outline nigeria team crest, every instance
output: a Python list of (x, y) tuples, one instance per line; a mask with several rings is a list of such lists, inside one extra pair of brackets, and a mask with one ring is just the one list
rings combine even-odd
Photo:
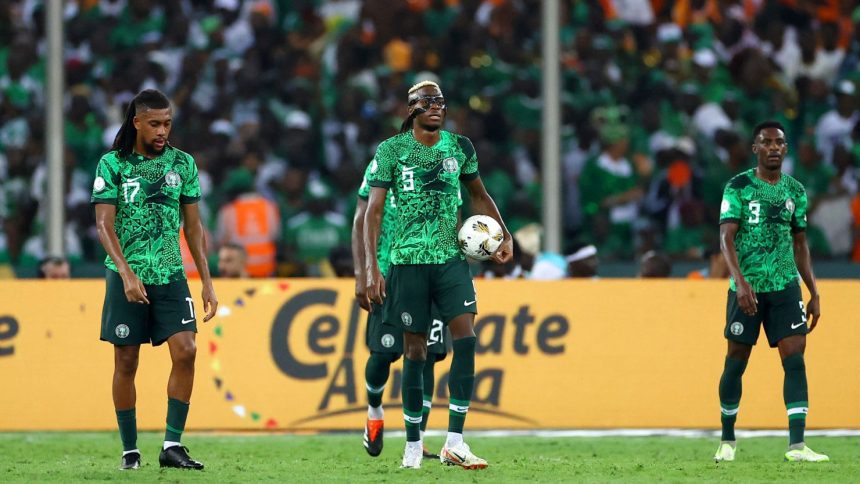
[(115, 330), (115, 334), (120, 338), (127, 338), (130, 333), (130, 328), (125, 324), (120, 324), (116, 326)]
[(793, 214), (795, 210), (795, 204), (793, 200), (794, 199), (789, 198), (785, 203), (785, 207), (789, 212)]
[(442, 164), (445, 171), (449, 173), (456, 173), (458, 165), (456, 158), (450, 157), (443, 160)]
[(181, 182), (181, 178), (179, 174), (171, 170), (165, 176), (165, 183), (170, 187), (174, 187), (174, 188), (179, 186)]

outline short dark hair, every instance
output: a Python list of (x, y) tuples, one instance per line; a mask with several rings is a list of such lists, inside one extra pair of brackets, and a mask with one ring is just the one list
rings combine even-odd
[(753, 143), (757, 138), (757, 137), (762, 130), (771, 128), (775, 128), (780, 130), (784, 133), (786, 132), (785, 128), (780, 122), (773, 120), (768, 120), (757, 124), (753, 130)]

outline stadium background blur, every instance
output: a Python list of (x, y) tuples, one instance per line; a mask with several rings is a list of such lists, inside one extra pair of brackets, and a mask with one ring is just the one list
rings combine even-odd
[[(565, 255), (588, 243), (596, 244), (602, 261), (635, 269), (636, 258), (655, 250), (678, 264), (706, 269), (715, 249), (721, 188), (732, 175), (752, 165), (750, 131), (762, 119), (774, 118), (785, 124), (791, 147), (785, 169), (806, 185), (810, 199), (810, 245), (817, 263), (831, 259), (844, 272), (860, 259), (860, 197), (857, 190), (860, 141), (857, 106), (860, 54), (860, 11), (849, 1), (584, 0), (562, 2), (562, 174), (541, 174), (540, 2), (535, 0), (213, 0), (67, 0), (65, 14), (66, 255), (73, 276), (99, 277), (104, 255), (96, 236), (89, 198), (97, 159), (109, 148), (130, 99), (142, 88), (160, 88), (176, 103), (171, 143), (194, 155), (200, 170), (203, 218), (210, 233), (210, 263), (215, 270), (219, 245), (242, 240), (234, 200), (250, 200), (268, 215), (259, 230), (268, 246), (250, 251), (275, 251), (277, 276), (352, 275), (348, 247), (356, 188), (378, 142), (395, 133), (405, 114), (404, 92), (415, 80), (438, 78), (449, 104), (447, 128), (471, 137), (477, 148), (482, 176), (525, 255), (540, 252), (541, 177), (562, 176)], [(45, 41), (43, 4), (40, 0), (0, 1), (0, 262), (6, 275), (31, 276), (47, 255), (44, 242), (46, 175), (44, 128)]]

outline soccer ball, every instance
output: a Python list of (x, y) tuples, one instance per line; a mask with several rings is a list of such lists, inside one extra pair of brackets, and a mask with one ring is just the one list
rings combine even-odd
[(466, 220), (459, 231), (458, 236), (459, 245), (463, 253), (469, 258), (481, 261), (488, 260), (498, 248), (502, 241), (504, 236), (500, 225), (496, 220), (489, 216), (485, 215), (474, 215)]

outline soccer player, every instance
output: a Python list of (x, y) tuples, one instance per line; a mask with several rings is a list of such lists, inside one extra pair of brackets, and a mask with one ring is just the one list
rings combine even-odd
[(200, 197), (198, 174), (193, 158), (167, 143), (173, 121), (169, 100), (158, 90), (144, 90), (133, 99), (111, 150), (99, 160), (91, 201), (95, 206), (98, 236), (106, 251), (106, 291), (101, 324), (101, 339), (114, 345), (113, 397), (123, 449), (121, 469), (138, 469), (142, 459), (137, 444), (135, 375), (138, 365), (140, 345), (146, 343), (157, 346), (167, 341), (172, 361), (172, 368), (167, 387), (168, 396), (165, 440), (159, 458), (160, 466), (202, 470), (204, 465), (189, 457), (187, 448), (179, 443), (185, 425), (193, 385), (196, 350), (195, 336), (197, 318), (183, 268), (179, 245), (180, 213), (189, 247), (203, 283), (202, 298), (206, 312), (204, 322), (215, 316), (218, 304), (205, 257), (203, 230), (197, 203)]
[(371, 187), (365, 219), (364, 234), (367, 293), (369, 300), (381, 305), (387, 296), (386, 283), (376, 258), (383, 210), (389, 189), (393, 192), (397, 210), (397, 219), (391, 244), (389, 277), (390, 299), (386, 305), (387, 321), (398, 321), (403, 324), (404, 345), (403, 386), (402, 397), (407, 440), (401, 468), (420, 468), (422, 453), (420, 427), (422, 412), (423, 371), (427, 354), (427, 339), (431, 326), (430, 307), (434, 302), (451, 333), (453, 354), (448, 384), (450, 394), (448, 436), (440, 454), (441, 462), (470, 469), (486, 468), (487, 462), (473, 454), (463, 439), (463, 428), (473, 391), (475, 348), (474, 318), (477, 311), (475, 291), (468, 265), (459, 249), (457, 237), (459, 188), (461, 180), (469, 190), (474, 213), (490, 215), (499, 222), (504, 232), (504, 239), (492, 258), (495, 263), (505, 263), (512, 258), (512, 239), (504, 224), (496, 206), (479, 177), (476, 153), (470, 139), (441, 129), (446, 113), (446, 102), (437, 83), (422, 81), (409, 89), (407, 98), (408, 114), (401, 133), (380, 143), (367, 174), (367, 181)]
[[(734, 460), (736, 445), (734, 430), (741, 396), (741, 379), (762, 324), (770, 346), (778, 348), (785, 374), (783, 395), (789, 423), (789, 450), (784, 454), (787, 461), (828, 461), (828, 457), (813, 451), (804, 444), (804, 433), (808, 404), (808, 396), (804, 357), (806, 334), (815, 328), (820, 316), (820, 303), (805, 233), (806, 226), (807, 198), (802, 184), (780, 170), (787, 151), (785, 131), (780, 122), (768, 121), (756, 126), (753, 132), (754, 141), (752, 149), (757, 158), (757, 166), (733, 177), (726, 186), (721, 204), (720, 229), (721, 250), (731, 275), (724, 334), (728, 341), (728, 351), (719, 387), (722, 421), (721, 442), (714, 458), (717, 462)], [(804, 310), (798, 272), (810, 293), (810, 300)]]
[[(366, 173), (358, 192), (358, 198), (352, 233), (352, 247), (356, 286), (356, 297), (362, 308), (369, 311), (366, 332), (366, 342), (371, 352), (366, 364), (365, 373), (368, 404), (368, 414), (364, 435), (364, 446), (369, 455), (377, 457), (383, 449), (384, 415), (382, 396), (390, 371), (390, 365), (399, 359), (403, 352), (403, 328), (399, 321), (391, 322), (384, 320), (385, 307), (369, 301), (366, 293), (365, 250), (363, 238), (364, 222), (370, 188)], [(428, 422), (435, 382), (434, 368), (436, 363), (445, 359), (447, 353), (444, 326), (433, 306), (432, 325), (428, 341), (428, 361), (424, 364), (423, 379), (423, 401), (420, 431), (422, 439)], [(383, 211), (377, 255), (377, 262), (384, 278), (389, 272), (389, 253), (397, 217), (393, 192), (390, 192)], [(422, 452), (424, 458), (440, 458), (423, 447)]]

